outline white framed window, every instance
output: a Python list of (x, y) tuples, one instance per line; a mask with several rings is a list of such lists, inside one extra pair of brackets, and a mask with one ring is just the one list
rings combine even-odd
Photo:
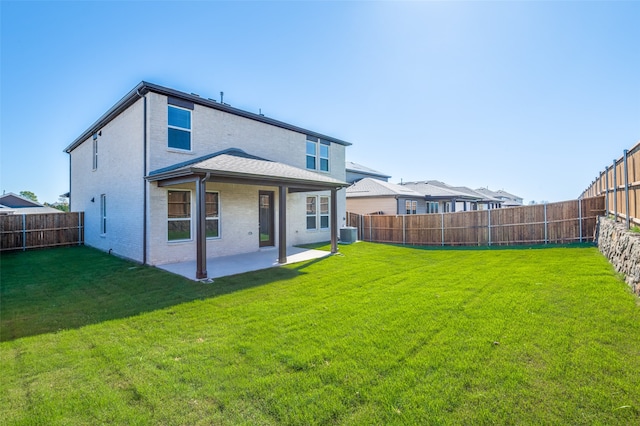
[(168, 105), (168, 147), (170, 148), (188, 151), (191, 151), (191, 110), (172, 105)]
[(427, 213), (438, 213), (439, 211), (439, 206), (438, 202), (427, 202), (426, 204), (427, 209)]
[(311, 136), (307, 136), (306, 147), (306, 168), (312, 170), (317, 170), (325, 172), (329, 172), (330, 168), (329, 157), (330, 142)]
[(407, 200), (406, 199), (405, 204), (406, 214), (416, 214), (417, 212), (417, 201)]
[(320, 202), (320, 229), (329, 229), (329, 198), (331, 197), (325, 196), (319, 196)]
[(206, 192), (205, 198), (206, 212), (206, 216), (205, 231), (207, 239), (211, 239), (220, 238), (220, 213), (219, 192)]
[(329, 147), (330, 147), (329, 143), (322, 140), (320, 140), (319, 149), (320, 158), (319, 169), (320, 171), (329, 172)]
[(182, 241), (191, 239), (191, 191), (187, 190), (168, 190), (168, 210), (167, 237), (168, 241)]
[(327, 230), (330, 226), (330, 196), (308, 196), (306, 200), (306, 230)]
[(93, 147), (92, 160), (93, 158), (92, 167), (95, 171), (98, 167), (98, 143), (97, 134), (93, 134)]
[(306, 230), (317, 230), (317, 196), (308, 196), (306, 199)]
[(107, 232), (107, 215), (106, 196), (105, 194), (101, 194), (100, 199), (100, 231), (101, 235), (105, 235)]

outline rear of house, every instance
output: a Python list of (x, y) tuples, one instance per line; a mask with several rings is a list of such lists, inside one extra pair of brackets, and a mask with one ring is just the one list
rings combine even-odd
[[(267, 248), (279, 248), (281, 257), (286, 246), (332, 240), (335, 244), (338, 227), (345, 225), (345, 150), (347, 142), (259, 115), (240, 110), (218, 102), (149, 83), (143, 81), (65, 149), (70, 155), (70, 210), (85, 212), (85, 241), (88, 245), (144, 263), (155, 265), (211, 257), (252, 252)], [(199, 278), (206, 275), (206, 271), (199, 271)]]

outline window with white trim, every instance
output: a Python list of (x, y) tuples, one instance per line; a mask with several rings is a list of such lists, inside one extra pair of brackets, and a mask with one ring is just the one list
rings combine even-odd
[(320, 161), (319, 168), (320, 171), (328, 172), (329, 170), (329, 143), (321, 140), (319, 146)]
[(330, 142), (313, 136), (307, 136), (306, 147), (306, 168), (312, 170), (317, 170), (325, 172), (329, 172), (329, 154)]
[(106, 196), (105, 194), (101, 194), (100, 199), (100, 232), (102, 235), (106, 234), (107, 230), (107, 217)]
[(93, 161), (92, 167), (93, 165), (93, 170), (96, 170), (98, 167), (98, 143), (97, 134), (93, 134), (93, 153), (92, 157)]
[(317, 230), (317, 203), (316, 205), (317, 198), (314, 196), (308, 196), (306, 199), (306, 230)]
[(437, 202), (428, 202), (426, 203), (427, 213), (438, 213), (439, 211), (439, 203)]
[(191, 150), (191, 110), (177, 107), (172, 105), (168, 105), (168, 147), (171, 148), (189, 151)]
[(319, 196), (320, 202), (320, 229), (329, 229), (329, 196)]
[(405, 202), (406, 214), (416, 214), (417, 212), (417, 201), (407, 200)]
[(168, 190), (168, 214), (167, 235), (168, 241), (179, 241), (191, 239), (191, 191), (187, 190)]
[(219, 203), (219, 192), (206, 192), (205, 198), (206, 212), (206, 219), (205, 228), (206, 238), (211, 239), (216, 238), (220, 238), (220, 219), (219, 210), (220, 212)]
[(330, 226), (330, 196), (308, 196), (306, 200), (306, 216), (307, 230), (327, 230)]

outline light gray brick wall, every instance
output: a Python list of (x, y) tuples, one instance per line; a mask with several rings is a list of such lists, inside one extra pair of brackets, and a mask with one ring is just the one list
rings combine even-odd
[[(85, 244), (106, 251), (111, 250), (118, 255), (138, 261), (142, 261), (143, 231), (142, 227), (143, 209), (142, 201), (144, 180), (143, 165), (143, 114), (142, 101), (138, 101), (100, 130), (101, 134), (98, 138), (98, 167), (93, 171), (93, 138), (90, 137), (71, 152), (71, 205), (72, 211), (85, 211)], [(106, 194), (107, 232), (101, 235), (100, 216), (101, 194)]]

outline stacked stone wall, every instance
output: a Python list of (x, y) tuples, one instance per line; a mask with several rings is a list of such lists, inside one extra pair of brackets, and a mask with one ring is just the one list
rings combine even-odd
[(640, 295), (640, 233), (630, 231), (622, 224), (601, 216), (598, 220), (598, 236), (597, 241), (599, 249), (609, 260), (617, 271), (625, 276), (625, 280), (632, 289), (635, 294)]

